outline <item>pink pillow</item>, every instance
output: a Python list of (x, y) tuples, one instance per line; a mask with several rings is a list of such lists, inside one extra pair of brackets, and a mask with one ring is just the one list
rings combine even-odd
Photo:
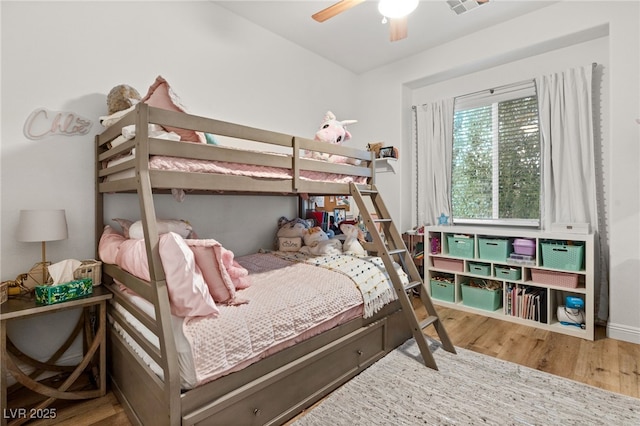
[(126, 239), (121, 242), (116, 258), (116, 263), (119, 267), (128, 272), (143, 280), (149, 281), (150, 279), (146, 249), (144, 240), (140, 239)]
[(210, 293), (202, 275), (195, 261), (193, 252), (189, 248), (182, 237), (175, 233), (171, 232), (160, 236), (159, 249), (166, 278), (172, 313), (177, 316), (183, 317), (202, 316), (217, 316), (219, 311)]
[(102, 262), (109, 264), (117, 264), (116, 260), (120, 245), (127, 239), (110, 226), (106, 225), (99, 242), (98, 253)]
[[(201, 273), (195, 262), (193, 254), (179, 234), (171, 233), (160, 235), (159, 246), (159, 251), (166, 279), (172, 314), (180, 317), (201, 316), (217, 316), (219, 311), (208, 290)], [(121, 243), (116, 258), (116, 264), (126, 271), (144, 280), (150, 280), (150, 276), (144, 239), (125, 239)]]
[[(166, 80), (162, 77), (158, 76), (153, 84), (149, 89), (146, 95), (141, 101), (146, 103), (151, 106), (172, 111), (181, 112), (187, 112), (181, 104), (178, 97), (174, 92)], [(188, 141), (192, 142), (207, 143), (203, 134), (195, 131), (167, 126), (163, 126), (167, 132), (174, 132), (180, 135), (181, 141)]]
[(247, 288), (250, 284), (248, 277), (248, 271), (233, 260), (233, 253), (221, 246), (221, 244), (215, 240), (211, 239), (201, 239), (199, 240), (185, 240), (195, 257), (196, 262), (202, 273), (210, 293), (215, 301), (219, 303), (234, 304), (246, 303), (247, 302), (236, 297), (236, 289)]

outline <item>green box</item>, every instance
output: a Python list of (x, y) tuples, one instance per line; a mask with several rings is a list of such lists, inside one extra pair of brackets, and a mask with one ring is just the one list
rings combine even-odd
[(491, 274), (491, 265), (489, 264), (473, 262), (469, 262), (468, 264), (469, 268), (469, 272), (477, 275), (486, 276), (490, 276)]
[(517, 267), (499, 266), (495, 266), (495, 274), (496, 278), (508, 280), (512, 280), (516, 281), (521, 279), (521, 275), (522, 271), (521, 268)]
[(507, 239), (479, 238), (479, 257), (482, 259), (501, 262), (505, 262), (513, 250), (511, 242)]
[(71, 300), (90, 295), (93, 293), (92, 278), (84, 278), (56, 285), (42, 286), (36, 286), (35, 291), (37, 304), (44, 305), (54, 304)]
[(448, 247), (448, 253), (450, 256), (466, 258), (474, 258), (475, 251), (474, 242), (474, 238), (470, 237), (461, 237), (453, 235), (447, 235)]
[(453, 282), (450, 282), (432, 279), (430, 280), (431, 292), (431, 296), (432, 298), (449, 302), (455, 302), (455, 286)]
[(502, 289), (492, 290), (474, 287), (464, 284), (461, 285), (462, 293), (462, 301), (464, 305), (485, 310), (494, 311), (498, 309), (502, 304)]
[(580, 242), (573, 245), (556, 244), (544, 242), (541, 243), (542, 253), (542, 266), (549, 268), (560, 269), (574, 271), (579, 271), (583, 268), (584, 260), (584, 244)]

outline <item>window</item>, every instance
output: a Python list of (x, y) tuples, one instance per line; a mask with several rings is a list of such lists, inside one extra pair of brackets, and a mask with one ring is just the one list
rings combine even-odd
[(534, 83), (530, 81), (456, 98), (454, 112), (452, 167), (452, 214), (454, 223), (477, 223), (538, 226), (540, 221), (540, 162), (541, 152), (538, 122), (538, 106)]

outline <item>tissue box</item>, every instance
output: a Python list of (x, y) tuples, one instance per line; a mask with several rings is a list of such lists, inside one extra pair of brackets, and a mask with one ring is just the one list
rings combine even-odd
[(44, 286), (36, 286), (35, 291), (37, 304), (45, 305), (58, 303), (90, 295), (93, 293), (92, 278), (84, 278), (56, 285)]

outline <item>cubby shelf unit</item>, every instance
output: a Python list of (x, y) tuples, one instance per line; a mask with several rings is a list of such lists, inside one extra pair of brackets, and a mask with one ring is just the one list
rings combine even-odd
[[(453, 291), (448, 293), (452, 300), (443, 300), (431, 295), (435, 304), (551, 331), (574, 336), (589, 340), (594, 340), (594, 243), (592, 234), (563, 233), (489, 227), (454, 226), (433, 226), (425, 228), (425, 281), (427, 289), (431, 294), (431, 279), (448, 279)], [(500, 307), (494, 310), (481, 309), (464, 303), (462, 286), (473, 279), (480, 280), (489, 280), (497, 282), (502, 293)], [(543, 299), (541, 314), (537, 320), (524, 318), (505, 312), (507, 290), (514, 287), (526, 289), (530, 291), (537, 290)], [(534, 260), (511, 260), (508, 253), (503, 260), (492, 256), (481, 258), (481, 245), (491, 241), (512, 244), (515, 239), (527, 239), (535, 244)], [(580, 264), (575, 268), (545, 266), (546, 261), (543, 256), (543, 245), (547, 251), (551, 244), (556, 244), (560, 247), (580, 248)], [(584, 301), (584, 327), (561, 324), (557, 314), (558, 307), (565, 304), (565, 296), (578, 297)], [(461, 241), (473, 247), (462, 251), (454, 247), (455, 256), (450, 252), (449, 239), (455, 244)], [(440, 253), (432, 253), (430, 249), (432, 238), (439, 238)], [(555, 277), (559, 277), (559, 284), (553, 283)], [(515, 273), (504, 275), (505, 269)], [(543, 276), (553, 278), (541, 280)], [(566, 282), (565, 277), (569, 277), (570, 283)]]

